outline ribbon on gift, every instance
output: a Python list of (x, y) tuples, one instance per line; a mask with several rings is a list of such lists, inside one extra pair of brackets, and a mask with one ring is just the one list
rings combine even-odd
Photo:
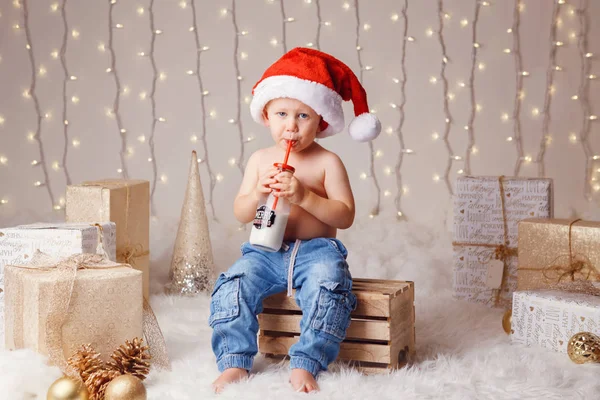
[[(58, 260), (37, 250), (30, 262), (24, 265), (15, 265), (16, 268), (32, 269), (50, 272), (56, 274), (56, 279), (49, 302), (50, 306), (46, 322), (46, 333), (45, 340), (49, 358), (52, 364), (58, 366), (66, 375), (76, 378), (80, 375), (74, 368), (68, 365), (62, 347), (62, 327), (66, 321), (76, 276), (78, 269), (106, 269), (131, 266), (112, 262), (103, 255), (99, 254), (76, 254), (66, 258)], [(170, 363), (166, 349), (165, 341), (155, 316), (149, 304), (144, 298), (143, 311), (143, 323), (144, 335), (149, 346), (153, 364), (160, 368), (170, 370)], [(22, 284), (16, 284), (16, 305), (14, 327), (15, 347), (23, 348), (23, 302)]]
[[(501, 208), (503, 223), (503, 243), (498, 244), (459, 242), (452, 242), (452, 246), (465, 247), (485, 247), (494, 249), (487, 260), (481, 262), (483, 265), (488, 264), (493, 259), (502, 261), (505, 271), (507, 266), (507, 262), (510, 257), (517, 256), (517, 248), (511, 247), (509, 244), (506, 211), (505, 203), (504, 176), (498, 176), (498, 182), (500, 194)], [(497, 306), (499, 301), (500, 289), (495, 289), (491, 288), (473, 293), (474, 296), (491, 290), (493, 305)]]
[[(600, 280), (600, 272), (591, 262), (588, 257), (574, 253), (573, 248), (572, 229), (573, 225), (582, 220), (580, 219), (574, 219), (569, 223), (568, 238), (569, 253), (565, 255), (561, 255), (557, 257), (546, 267), (541, 269), (525, 267), (518, 267), (518, 271), (541, 271), (543, 276), (548, 280), (557, 284), (561, 283), (564, 278), (570, 278), (570, 282), (581, 281), (588, 281), (593, 275), (596, 280)], [(566, 264), (559, 262), (564, 259), (568, 262)], [(584, 279), (575, 279), (580, 276)]]
[[(129, 214), (131, 203), (131, 196), (129, 182), (125, 180), (111, 180), (103, 183), (117, 186), (120, 188), (126, 188), (126, 206), (125, 223), (123, 229), (126, 239), (126, 243), (125, 247), (117, 252), (117, 260), (135, 266), (136, 264), (136, 259), (150, 254), (149, 250), (145, 250), (142, 244), (138, 243), (132, 244), (128, 232)], [(91, 182), (87, 183), (83, 182), (81, 186), (98, 186), (106, 189), (107, 186), (97, 182)], [(120, 230), (120, 227), (116, 228)]]

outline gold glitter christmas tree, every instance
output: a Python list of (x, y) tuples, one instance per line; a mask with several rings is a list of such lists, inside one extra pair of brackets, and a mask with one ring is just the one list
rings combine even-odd
[(204, 198), (198, 166), (197, 155), (193, 150), (190, 166), (188, 182), (172, 259), (170, 273), (170, 282), (167, 286), (167, 291), (173, 294), (189, 295), (210, 291), (212, 287), (214, 265)]

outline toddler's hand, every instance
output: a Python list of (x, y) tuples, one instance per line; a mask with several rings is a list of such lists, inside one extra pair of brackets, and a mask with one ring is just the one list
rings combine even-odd
[(270, 185), (276, 183), (275, 174), (276, 176), (279, 172), (278, 168), (273, 167), (268, 170), (261, 176), (260, 175), (255, 191), (258, 198), (263, 194), (269, 194), (272, 190)]
[(270, 185), (271, 189), (276, 189), (273, 194), (277, 197), (283, 197), (288, 199), (290, 203), (297, 204), (303, 200), (306, 193), (306, 190), (303, 184), (289, 172), (285, 171), (279, 173), (274, 177), (277, 182)]

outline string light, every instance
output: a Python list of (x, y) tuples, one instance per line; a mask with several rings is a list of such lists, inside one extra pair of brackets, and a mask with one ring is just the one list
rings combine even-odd
[(513, 37), (513, 51), (516, 74), (516, 85), (513, 112), (513, 140), (510, 140), (515, 143), (517, 157), (514, 170), (514, 176), (519, 176), (524, 155), (521, 132), (521, 121), (520, 117), (521, 111), (521, 96), (523, 93), (523, 71), (522, 58), (520, 46), (520, 13), (522, 10), (522, 0), (515, 0), (515, 4), (513, 12), (513, 25), (510, 31)]
[[(446, 76), (446, 67), (448, 58), (444, 36), (444, 19), (449, 20), (449, 14), (443, 12), (444, 7), (443, 0), (438, 0), (438, 18), (439, 22), (438, 37), (442, 53), (442, 59), (440, 75), (443, 85), (443, 105), (445, 117), (445, 125), (443, 137), (446, 150), (449, 156), (454, 153), (449, 138), (451, 129), (452, 117), (449, 107), (448, 100), (448, 80)], [(453, 196), (453, 189), (450, 180), (450, 172), (452, 168), (453, 161), (451, 157), (448, 158), (444, 174), (444, 179), (448, 192)]]
[[(552, 90), (554, 83), (554, 75), (557, 70), (555, 67), (556, 61), (556, 56), (557, 48), (562, 46), (562, 42), (556, 40), (556, 35), (557, 27), (556, 22), (560, 12), (560, 2), (554, 2), (553, 5), (550, 33), (550, 46), (548, 66), (546, 76), (546, 87), (543, 111), (542, 136), (540, 140), (539, 149), (536, 159), (536, 162), (538, 166), (538, 177), (545, 177), (545, 169), (544, 158), (548, 144), (547, 138), (549, 135), (550, 113), (550, 109), (552, 101)], [(539, 114), (539, 109), (534, 109), (533, 115), (536, 116)]]
[[(369, 215), (375, 216), (379, 214), (381, 194), (381, 190), (375, 173), (374, 158), (373, 145), (372, 141), (368, 141), (369, 151), (369, 174), (372, 179), (375, 189), (376, 201)], [(355, 19), (356, 23), (355, 30), (355, 47), (356, 49), (359, 67), (359, 80), (362, 84), (363, 82), (365, 67), (363, 64), (361, 52), (360, 38), (361, 24), (358, 0), (354, 0)]]
[[(283, 54), (287, 53), (287, 42), (286, 35), (287, 31), (286, 22), (286, 17), (284, 5), (284, 0), (279, 0), (281, 16), (282, 24), (282, 36)], [(231, 0), (234, 1), (236, 0)]]
[[(203, 156), (198, 159), (203, 160), (209, 177), (210, 177), (209, 189), (207, 203), (212, 215), (212, 219), (216, 221), (216, 214), (213, 202), (213, 196), (215, 184), (215, 180), (213, 178), (213, 173), (211, 164), (209, 160), (206, 123), (207, 116), (205, 98), (209, 93), (205, 88), (201, 73), (201, 57), (202, 53), (209, 50), (209, 46), (200, 46), (200, 35), (198, 31), (198, 25), (196, 7), (196, 1), (191, 1), (192, 24), (195, 43), (197, 51), (196, 54), (196, 65), (195, 74), (200, 94), (200, 107), (202, 116), (201, 125), (201, 133), (200, 137), (202, 144), (203, 152)], [(194, 143), (199, 139), (195, 134), (191, 138), (192, 143)]]
[(152, 179), (150, 199), (151, 205), (151, 214), (155, 216), (154, 196), (156, 189), (158, 176), (154, 138), (156, 133), (157, 115), (156, 100), (155, 100), (157, 80), (163, 81), (167, 76), (163, 73), (159, 73), (156, 65), (156, 61), (154, 56), (155, 52), (156, 32), (155, 24), (154, 3), (155, 0), (151, 0), (148, 8), (149, 20), (149, 28), (151, 37), (148, 57), (152, 66), (153, 76), (150, 93), (151, 111), (151, 129), (148, 141), (150, 156), (148, 159), (152, 166)]
[[(238, 58), (239, 46), (239, 36), (238, 34), (239, 30), (237, 22), (236, 4), (236, 0), (232, 0), (231, 11), (231, 16), (232, 24), (235, 30), (233, 56), (234, 66), (237, 79), (236, 80), (236, 93), (237, 95), (235, 121), (241, 121), (241, 105), (242, 101), (241, 96), (241, 75)], [(236, 123), (238, 132), (238, 137), (240, 144), (240, 153), (236, 164), (242, 176), (244, 175), (245, 151), (243, 127), (241, 123)], [(284, 13), (283, 6), (283, 1), (280, 0), (282, 13)], [(285, 20), (285, 14), (282, 14), (282, 18)], [(285, 36), (283, 42), (285, 50)]]
[[(63, 105), (62, 118), (65, 122), (63, 125), (63, 133), (64, 141), (62, 161), (63, 172), (65, 176), (66, 184), (70, 186), (72, 182), (70, 176), (67, 166), (68, 146), (69, 141), (68, 120), (68, 109), (67, 84), (70, 80), (70, 75), (68, 71), (66, 60), (66, 55), (69, 29), (67, 21), (65, 6), (66, 1), (63, 2), (60, 8), (63, 25), (63, 33), (62, 44), (60, 49), (60, 53), (53, 51), (52, 57), (57, 59), (59, 54), (63, 71), (62, 94)], [(72, 100), (75, 105), (80, 100), (74, 101), (73, 99), (77, 97), (73, 95)], [(57, 57), (53, 57), (56, 52)]]
[[(46, 166), (44, 148), (41, 137), (41, 124), (42, 116), (40, 108), (39, 100), (37, 96), (36, 87), (37, 80), (36, 75), (36, 61), (34, 56), (34, 52), (32, 47), (31, 34), (29, 26), (29, 7), (28, 0), (23, 0), (22, 6), (23, 10), (23, 27), (25, 32), (25, 36), (27, 44), (29, 59), (31, 67), (31, 84), (28, 92), (33, 100), (36, 116), (36, 129), (32, 139), (38, 143), (41, 170), (44, 178), (44, 182), (48, 182), (46, 187), (51, 203), (52, 207), (55, 203), (55, 198), (49, 183), (50, 181), (48, 170)], [(41, 186), (41, 181), (36, 181), (40, 183), (39, 185), (34, 185), (37, 187)]]
[(117, 1), (111, 1), (109, 6), (108, 21), (109, 26), (108, 31), (108, 48), (111, 59), (111, 65), (107, 72), (111, 72), (114, 79), (116, 88), (112, 111), (111, 113), (114, 117), (116, 121), (117, 127), (121, 141), (121, 148), (119, 154), (121, 165), (120, 169), (122, 178), (125, 179), (129, 179), (129, 175), (125, 158), (127, 149), (127, 136), (123, 129), (122, 121), (120, 111), (121, 84), (116, 64), (116, 56), (113, 45), (114, 28), (113, 19), (114, 6)]
[(475, 139), (473, 126), (474, 126), (475, 117), (478, 106), (476, 103), (475, 86), (475, 69), (478, 62), (478, 51), (480, 47), (477, 41), (477, 29), (479, 18), (481, 3), (478, 1), (475, 2), (474, 16), (472, 24), (472, 40), (473, 46), (471, 52), (471, 62), (472, 60), (469, 82), (468, 84), (470, 92), (471, 110), (468, 122), (464, 129), (468, 131), (468, 142), (465, 156), (464, 170), (469, 176), (471, 173), (471, 158), (472, 150), (475, 145)]
[[(321, 27), (323, 24), (321, 13), (320, 0), (315, 0), (316, 11), (317, 17), (317, 27), (315, 43), (317, 50), (320, 50), (320, 45)], [(349, 3), (344, 3), (346, 4), (350, 7)]]
[[(400, 85), (400, 94), (402, 97), (400, 104), (397, 108), (400, 115), (398, 125), (395, 130), (399, 146), (402, 151), (398, 152), (398, 157), (394, 169), (394, 173), (396, 177), (396, 195), (394, 198), (394, 204), (396, 207), (396, 218), (401, 219), (405, 218), (402, 208), (402, 165), (404, 161), (404, 154), (411, 154), (412, 150), (406, 148), (403, 129), (406, 118), (406, 113), (404, 109), (406, 102), (406, 84), (408, 77), (406, 65), (406, 39), (408, 36), (408, 0), (404, 0), (404, 4), (402, 8), (402, 20), (404, 29), (402, 33), (403, 40), (402, 43), (402, 50), (400, 62), (400, 66), (402, 73), (402, 81)], [(388, 166), (385, 171), (388, 176), (387, 170), (391, 171)]]
[(585, 176), (584, 195), (588, 200), (592, 200), (592, 188), (597, 191), (591, 184), (593, 178), (594, 162), (593, 152), (589, 138), (591, 130), (592, 113), (590, 98), (590, 80), (585, 78), (590, 75), (591, 63), (588, 48), (589, 27), (588, 0), (581, 0), (580, 5), (580, 11), (578, 17), (580, 28), (578, 39), (578, 47), (580, 58), (580, 78), (578, 94), (571, 98), (579, 101), (582, 112), (582, 122), (579, 137), (586, 160), (585, 171)]

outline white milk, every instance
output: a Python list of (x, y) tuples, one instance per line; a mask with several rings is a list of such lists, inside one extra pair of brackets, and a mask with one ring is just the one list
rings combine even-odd
[(249, 241), (252, 245), (262, 249), (263, 250), (273, 252), (277, 252), (281, 247), (289, 215), (290, 214), (275, 211), (275, 218), (273, 223), (271, 226), (267, 226), (267, 222), (270, 214), (270, 209), (269, 212), (264, 214), (263, 222), (260, 229), (253, 225), (251, 232)]

